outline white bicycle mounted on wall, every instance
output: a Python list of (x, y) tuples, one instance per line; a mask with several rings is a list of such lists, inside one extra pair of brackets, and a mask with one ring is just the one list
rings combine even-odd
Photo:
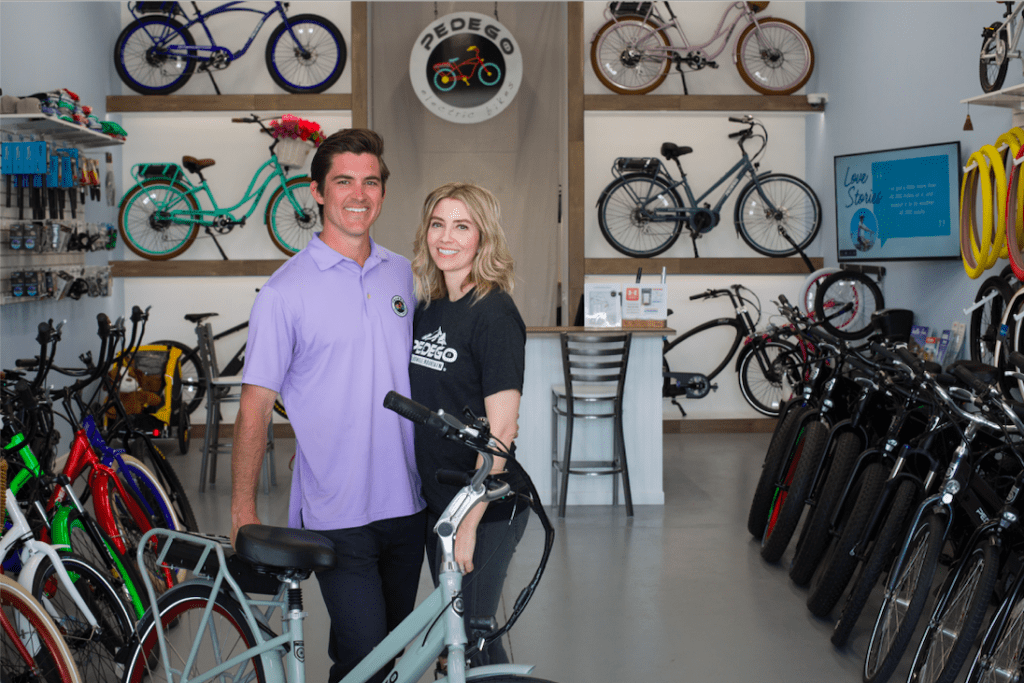
[[(769, 2), (731, 2), (726, 5), (713, 35), (705, 42), (697, 44), (689, 41), (670, 4), (665, 1), (668, 22), (660, 16), (656, 2), (610, 2), (605, 9), (606, 22), (594, 35), (591, 42), (591, 62), (597, 77), (606, 87), (618, 94), (645, 94), (659, 87), (667, 76), (670, 65), (674, 65), (682, 79), (684, 93), (688, 94), (684, 70), (693, 71), (720, 66), (714, 60), (723, 53), (737, 27), (744, 26), (737, 39), (733, 60), (744, 82), (757, 92), (768, 95), (788, 95), (803, 87), (814, 69), (814, 51), (809, 39), (802, 29), (786, 19), (755, 16), (768, 6)], [(679, 40), (674, 42), (666, 33), (671, 27), (677, 30)]]
[(996, 22), (984, 28), (982, 33), (983, 43), (979, 60), (979, 74), (981, 86), (984, 92), (989, 93), (1000, 89), (1005, 81), (1009, 61), (1014, 58), (1024, 60), (1019, 46), (1021, 36), (1024, 31), (1024, 21), (1021, 16), (1024, 9), (1024, 2), (1019, 2), (1015, 9), (1013, 0), (998, 0), (1007, 7), (1001, 22)]

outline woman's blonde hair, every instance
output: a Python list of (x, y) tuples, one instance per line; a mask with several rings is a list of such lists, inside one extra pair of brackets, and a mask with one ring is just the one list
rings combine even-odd
[(444, 275), (431, 258), (427, 242), (427, 235), (435, 208), (442, 199), (453, 199), (463, 202), (479, 231), (479, 246), (465, 283), (475, 285), (473, 295), (474, 303), (494, 289), (511, 294), (514, 287), (513, 261), (500, 222), (500, 208), (497, 198), (488, 190), (470, 183), (452, 182), (441, 186), (429, 194), (423, 206), (420, 225), (414, 239), (414, 254), (412, 265), (417, 299), (426, 303), (448, 296)]

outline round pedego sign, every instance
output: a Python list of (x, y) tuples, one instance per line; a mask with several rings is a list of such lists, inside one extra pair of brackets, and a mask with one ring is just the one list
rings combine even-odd
[(523, 71), (521, 51), (511, 32), (493, 17), (473, 12), (457, 12), (435, 19), (419, 36), (410, 56), (410, 80), (419, 99), (436, 116), (455, 123), (474, 123), (490, 119), (505, 109), (515, 96), (519, 88)]

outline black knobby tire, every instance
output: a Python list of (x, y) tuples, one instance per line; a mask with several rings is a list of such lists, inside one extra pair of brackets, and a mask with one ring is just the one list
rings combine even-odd
[(770, 511), (770, 506), (775, 494), (775, 485), (778, 480), (783, 459), (787, 456), (794, 438), (795, 429), (798, 429), (809, 409), (799, 406), (791, 406), (777, 424), (767, 450), (759, 479), (755, 489), (748, 517), (747, 529), (757, 541), (763, 536)]
[[(800, 364), (796, 348), (788, 342), (773, 340), (765, 342), (756, 341), (745, 348), (741, 353), (738, 372), (739, 385), (744, 398), (755, 410), (769, 417), (778, 417), (782, 402), (791, 399), (796, 388), (800, 383)], [(759, 351), (764, 353), (768, 363), (768, 373), (762, 367), (758, 355)]]
[(933, 614), (912, 666), (912, 675), (916, 675), (918, 680), (927, 680), (936, 683), (954, 683), (981, 629), (999, 574), (999, 548), (991, 536), (980, 540), (960, 564), (959, 572), (949, 589), (942, 609)]
[(684, 204), (676, 191), (663, 178), (644, 174), (626, 174), (611, 183), (601, 195), (598, 205), (598, 219), (602, 234), (611, 246), (624, 255), (640, 258), (653, 257), (669, 249), (678, 240), (684, 224), (682, 220), (672, 221), (652, 221), (640, 212), (658, 209), (671, 210), (682, 208)]
[(875, 541), (849, 593), (833, 630), (831, 641), (836, 648), (844, 646), (879, 578), (890, 566), (898, 549), (897, 543), (904, 538), (909, 517), (917, 496), (917, 486), (913, 481), (905, 480), (898, 487), (892, 503)]
[[(815, 319), (821, 322), (822, 327), (831, 334), (843, 339), (852, 340), (864, 338), (872, 332), (871, 315), (876, 311), (885, 308), (884, 298), (880, 289), (870, 276), (860, 272), (843, 270), (827, 277), (818, 288), (815, 297)], [(849, 303), (850, 309), (837, 316), (837, 312), (844, 309)]]
[[(806, 249), (816, 236), (821, 226), (822, 212), (819, 200), (811, 187), (804, 181), (794, 176), (778, 173), (770, 173), (758, 177), (761, 193), (753, 180), (742, 190), (735, 205), (734, 220), (738, 233), (751, 248), (760, 254), (771, 257), (791, 256)], [(761, 192), (775, 207), (773, 212), (766, 204)], [(796, 247), (782, 235), (782, 230), (788, 235)]]
[(200, 531), (197, 519), (184, 488), (173, 467), (158, 447), (147, 438), (134, 439), (131, 445), (132, 455), (145, 463), (151, 463), (151, 469), (157, 477), (171, 501), (177, 518), (187, 531)]
[(95, 567), (83, 558), (72, 554), (61, 554), (60, 561), (72, 580), (74, 589), (81, 597), (97, 621), (97, 628), (93, 629), (75, 602), (71, 593), (58, 577), (57, 572), (49, 558), (43, 559), (33, 580), (32, 595), (41, 603), (60, 625), (61, 632), (70, 649), (81, 675), (89, 682), (120, 680), (122, 666), (117, 660), (122, 650), (130, 642), (135, 622), (106, 572)]
[[(979, 56), (979, 77), (982, 90), (987, 93), (1001, 89), (1006, 77), (1010, 57), (1005, 56), (1000, 64), (997, 60)], [(992, 36), (983, 39), (983, 43), (980, 55), (999, 51), (1006, 52), (1009, 47), (1006, 30), (994, 30)], [(990, 27), (994, 29), (1002, 25), (997, 24)]]
[(997, 365), (995, 357), (995, 348), (1002, 317), (1005, 307), (1013, 297), (1013, 290), (1006, 280), (999, 276), (992, 276), (983, 281), (975, 297), (975, 302), (981, 301), (994, 294), (995, 296), (971, 313), (969, 335), (970, 356), (972, 360), (990, 365)]
[(181, 24), (172, 18), (163, 16), (145, 16), (132, 22), (122, 30), (115, 43), (113, 58), (118, 76), (129, 88), (143, 95), (165, 95), (177, 91), (187, 83), (196, 68), (196, 60), (193, 55), (179, 55), (171, 58), (158, 54), (159, 48), (153, 39), (160, 41), (161, 46), (178, 45), (194, 46), (195, 42), (189, 31)]
[(266, 66), (274, 82), (289, 93), (321, 93), (335, 83), (343, 72), (347, 58), (347, 48), (343, 36), (334, 24), (326, 18), (313, 14), (302, 14), (287, 18), (294, 33), (300, 37), (301, 47), (296, 45), (284, 22), (277, 26), (268, 39), (265, 55)]
[(790, 482), (786, 496), (777, 513), (774, 524), (766, 523), (766, 530), (762, 538), (761, 556), (765, 561), (773, 563), (778, 562), (789, 543), (796, 528), (814, 484), (819, 465), (823, 458), (830, 429), (820, 421), (813, 421), (806, 428), (797, 447), (795, 472)]
[(863, 444), (860, 436), (854, 432), (846, 431), (838, 435), (832, 445), (829, 465), (824, 486), (803, 528), (789, 573), (791, 580), (797, 585), (802, 587), (808, 585), (823, 555), (828, 547), (829, 535), (833, 513), (846, 487)]
[[(178, 585), (158, 598), (157, 609), (161, 615), (165, 636), (169, 639), (168, 656), (172, 658), (171, 666), (178, 671), (182, 670), (192, 642), (199, 633), (200, 619), (212, 594), (210, 585), (189, 582)], [(216, 596), (211, 618), (212, 623), (203, 637), (203, 645), (189, 674), (194, 675), (243, 652), (257, 643), (237, 601), (223, 591)], [(138, 640), (127, 660), (123, 683), (134, 683), (166, 681), (160, 655), (152, 609), (137, 627)], [(238, 680), (249, 680), (253, 675), (258, 683), (264, 683), (265, 677), (261, 659), (257, 656), (248, 662)], [(212, 629), (216, 629), (219, 654), (210, 649)]]
[(886, 594), (874, 625), (865, 658), (863, 674), (864, 683), (885, 683), (896, 669), (908, 645), (923, 612), (932, 586), (945, 538), (945, 518), (935, 513), (929, 513), (911, 531), (911, 542), (898, 573), (887, 580)]
[(849, 507), (849, 516), (838, 527), (839, 536), (832, 541), (818, 571), (813, 578), (807, 600), (808, 609), (817, 617), (826, 617), (838, 602), (855, 571), (860, 560), (850, 554), (871, 519), (883, 490), (887, 475), (886, 468), (880, 463), (871, 463), (860, 474), (859, 483), (855, 484), (856, 496)]
[(187, 187), (164, 178), (155, 178), (136, 185), (122, 198), (118, 218), (118, 227), (125, 245), (137, 255), (150, 260), (168, 260), (185, 252), (197, 238), (200, 224), (194, 220), (184, 223), (175, 221), (166, 211), (181, 211), (193, 219), (199, 210), (199, 205), (194, 195), (190, 194)]

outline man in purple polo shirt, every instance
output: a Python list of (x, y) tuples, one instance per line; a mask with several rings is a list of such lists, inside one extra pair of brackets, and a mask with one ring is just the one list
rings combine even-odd
[[(280, 392), (296, 435), (297, 449), (289, 509), (289, 526), (317, 530), (336, 544), (338, 567), (317, 575), (332, 623), (328, 650), (332, 660), (329, 683), (337, 682), (413, 610), (423, 555), (425, 512), (414, 456), (412, 424), (381, 405), (389, 389), (409, 395), (408, 367), (412, 341), (413, 282), (409, 260), (380, 247), (370, 238), (369, 229), (380, 213), (389, 172), (382, 158), (383, 142), (374, 131), (346, 128), (321, 143), (312, 162), (310, 189), (320, 208), (323, 231), (276, 272), (261, 289), (251, 312), (241, 402), (236, 424), (232, 457), (232, 542), (241, 526), (258, 522), (255, 503), (266, 434), (275, 397)], [(381, 669), (375, 680), (382, 679), (389, 667)]]

